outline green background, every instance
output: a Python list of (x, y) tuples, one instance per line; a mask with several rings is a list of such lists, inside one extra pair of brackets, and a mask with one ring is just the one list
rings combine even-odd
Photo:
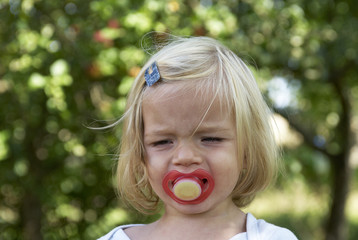
[(358, 239), (358, 198), (357, 183), (358, 149), (357, 145), (358, 119), (357, 111), (358, 93), (358, 7), (356, 1), (254, 0), (237, 1), (233, 0), (174, 0), (170, 1), (148, 0), (80, 0), (76, 1), (0, 0), (0, 239), (95, 239), (119, 224), (151, 221), (159, 216), (144, 216), (124, 208), (116, 197), (112, 178), (121, 131), (119, 128), (97, 131), (87, 128), (104, 126), (113, 122), (121, 116), (126, 102), (125, 97), (134, 78), (149, 56), (143, 49), (151, 46), (148, 40), (166, 38), (162, 33), (146, 34), (152, 31), (165, 32), (181, 36), (209, 36), (219, 40), (233, 50), (250, 65), (269, 104), (277, 114), (277, 124), (281, 132), (280, 143), (284, 151), (282, 158), (286, 168), (285, 174), (278, 179), (276, 186), (261, 194), (246, 211), (275, 224), (289, 228), (301, 239)]

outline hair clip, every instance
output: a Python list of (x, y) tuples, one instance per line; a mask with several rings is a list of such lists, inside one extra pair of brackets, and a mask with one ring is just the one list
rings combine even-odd
[[(146, 69), (145, 74), (145, 80), (148, 86), (152, 86), (155, 83), (161, 78), (158, 68), (156, 64), (156, 62), (152, 62), (154, 63), (149, 67)], [(149, 73), (149, 70), (151, 70), (151, 73)]]

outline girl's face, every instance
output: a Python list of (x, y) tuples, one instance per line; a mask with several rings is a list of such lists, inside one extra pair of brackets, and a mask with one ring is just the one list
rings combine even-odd
[[(237, 182), (239, 175), (239, 164), (236, 146), (237, 142), (235, 125), (232, 117), (225, 107), (220, 107), (219, 100), (215, 100), (208, 111), (213, 96), (196, 96), (194, 90), (183, 90), (181, 83), (166, 84), (150, 87), (143, 100), (144, 142), (146, 154), (145, 159), (150, 183), (152, 187), (164, 203), (167, 211), (178, 211), (185, 214), (190, 214), (207, 212), (215, 209), (219, 210), (233, 205), (231, 194)], [(162, 186), (162, 180), (169, 171), (176, 170), (182, 173), (190, 173), (198, 169), (206, 170), (214, 179), (215, 187), (207, 199), (200, 203), (187, 205), (176, 202), (166, 194)]]

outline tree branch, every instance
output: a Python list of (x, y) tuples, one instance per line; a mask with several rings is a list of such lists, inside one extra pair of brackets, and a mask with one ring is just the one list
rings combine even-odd
[(353, 145), (354, 140), (353, 135), (351, 128), (351, 104), (349, 95), (343, 81), (350, 70), (355, 68), (355, 63), (352, 61), (347, 61), (340, 69), (336, 70), (332, 70), (329, 76), (328, 80), (332, 85), (338, 97), (342, 110), (340, 117), (340, 121), (337, 127), (339, 133), (340, 133), (341, 137), (339, 140), (341, 143), (342, 149), (342, 153), (348, 153), (350, 149)]

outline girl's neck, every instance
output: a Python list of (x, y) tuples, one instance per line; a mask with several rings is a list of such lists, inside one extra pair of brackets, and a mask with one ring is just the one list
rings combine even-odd
[(163, 222), (164, 223), (169, 222), (167, 223), (181, 221), (186, 222), (189, 224), (193, 224), (197, 223), (200, 224), (204, 222), (218, 223), (223, 222), (227, 222), (231, 220), (237, 221), (239, 217), (240, 218), (241, 218), (246, 215), (240, 209), (235, 206), (231, 206), (233, 207), (227, 208), (226, 207), (225, 211), (221, 211), (221, 209), (216, 209), (206, 212), (194, 214), (187, 214), (175, 211), (171, 209), (167, 209), (159, 221)]
[[(151, 228), (156, 234), (152, 236), (162, 236), (162, 239), (228, 239), (239, 233), (246, 232), (246, 214), (236, 207), (230, 211), (219, 213), (221, 214), (205, 213), (188, 215), (182, 214), (174, 214), (165, 213), (158, 221), (151, 224)], [(173, 238), (173, 236), (179, 237), (177, 238)]]
[(246, 232), (246, 214), (243, 212), (233, 204), (232, 205), (216, 207), (210, 211), (197, 214), (184, 214), (167, 207), (164, 215), (157, 221), (153, 223), (139, 227), (135, 227), (127, 229), (126, 232), (130, 239), (137, 240), (152, 239), (163, 240), (167, 239), (176, 240), (184, 240), (195, 239), (199, 240), (206, 239), (229, 239), (239, 233)]
[(177, 227), (185, 229), (191, 228), (198, 229), (198, 227), (203, 226), (209, 227), (209, 229), (212, 227), (229, 226), (233, 224), (238, 231), (242, 232), (246, 232), (246, 214), (243, 212), (233, 204), (228, 205), (230, 206), (219, 206), (211, 211), (195, 214), (184, 214), (169, 208), (167, 208), (164, 214), (155, 224), (159, 227), (177, 226)]

